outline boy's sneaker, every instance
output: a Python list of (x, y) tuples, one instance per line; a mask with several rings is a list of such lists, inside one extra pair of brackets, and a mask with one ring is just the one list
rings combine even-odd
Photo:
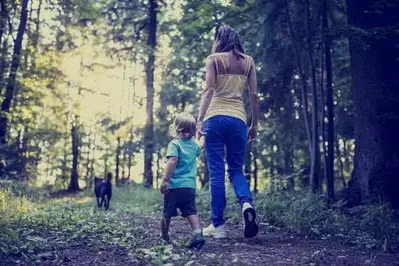
[(203, 233), (196, 233), (192, 238), (189, 245), (189, 248), (195, 248), (200, 249), (204, 246), (205, 242), (204, 238), (202, 234)]
[(227, 238), (227, 233), (226, 229), (225, 224), (222, 225), (215, 228), (212, 223), (209, 226), (203, 229), (203, 235), (206, 236), (212, 236), (215, 238), (221, 239), (222, 238)]
[(244, 223), (243, 227), (244, 235), (246, 238), (250, 238), (254, 237), (258, 234), (259, 228), (256, 222), (256, 213), (254, 209), (250, 203), (246, 202), (245, 202), (242, 207), (243, 223)]

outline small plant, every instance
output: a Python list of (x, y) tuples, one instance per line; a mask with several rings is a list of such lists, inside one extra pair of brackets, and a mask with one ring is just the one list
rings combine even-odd
[(369, 205), (365, 207), (365, 212), (361, 220), (360, 226), (361, 230), (365, 232), (369, 235), (373, 237), (377, 242), (378, 246), (382, 247), (383, 250), (387, 250), (388, 246), (397, 242), (399, 238), (399, 231), (398, 224), (394, 220), (392, 211), (388, 205), (384, 204), (377, 204), (373, 205)]

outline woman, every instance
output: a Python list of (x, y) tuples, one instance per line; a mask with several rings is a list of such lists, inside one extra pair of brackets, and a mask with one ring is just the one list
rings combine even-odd
[[(229, 177), (241, 207), (244, 223), (244, 236), (248, 238), (256, 236), (259, 230), (255, 220), (256, 213), (252, 205), (252, 197), (248, 183), (243, 174), (244, 159), (247, 143), (255, 139), (257, 133), (258, 113), (256, 68), (253, 58), (245, 54), (237, 34), (231, 27), (221, 27), (216, 32), (211, 55), (206, 60), (206, 85), (202, 96), (198, 120), (199, 136), (205, 135), (205, 146), (210, 176), (212, 219), (212, 224), (203, 230), (203, 235), (226, 239), (227, 235), (223, 215), (226, 203), (225, 188), (225, 171), (224, 152), (226, 147), (226, 155)], [(252, 123), (248, 131), (243, 96), (248, 84), (249, 89), (250, 103), (252, 115)]]

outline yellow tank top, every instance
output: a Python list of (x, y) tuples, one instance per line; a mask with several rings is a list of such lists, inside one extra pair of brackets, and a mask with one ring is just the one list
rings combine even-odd
[(224, 69), (223, 72), (225, 74), (220, 74), (217, 67), (216, 57), (215, 59), (216, 71), (216, 84), (214, 93), (209, 107), (204, 118), (204, 121), (212, 117), (219, 115), (223, 115), (235, 117), (241, 119), (245, 123), (247, 123), (247, 118), (243, 98), (244, 93), (247, 87), (247, 77), (249, 72), (250, 66), (250, 60), (246, 56), (245, 69), (244, 74), (230, 74), (226, 73), (226, 67), (224, 63), (222, 55), (218, 55), (222, 63)]

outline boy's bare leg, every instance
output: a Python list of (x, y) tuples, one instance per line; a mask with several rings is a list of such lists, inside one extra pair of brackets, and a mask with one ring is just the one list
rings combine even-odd
[(201, 229), (199, 219), (197, 215), (189, 215), (191, 216), (187, 216), (187, 218), (193, 231), (196, 231), (194, 230), (199, 229), (199, 232), (201, 232)]
[(161, 220), (161, 236), (163, 240), (168, 241), (169, 241), (169, 235), (168, 235), (170, 223), (172, 218), (163, 216)]
[(202, 231), (201, 229), (199, 220), (197, 215), (189, 215), (191, 216), (187, 216), (187, 218), (190, 224), (193, 231), (193, 236), (189, 246), (191, 248), (196, 248), (200, 249), (204, 246), (205, 242), (204, 237), (203, 239)]

